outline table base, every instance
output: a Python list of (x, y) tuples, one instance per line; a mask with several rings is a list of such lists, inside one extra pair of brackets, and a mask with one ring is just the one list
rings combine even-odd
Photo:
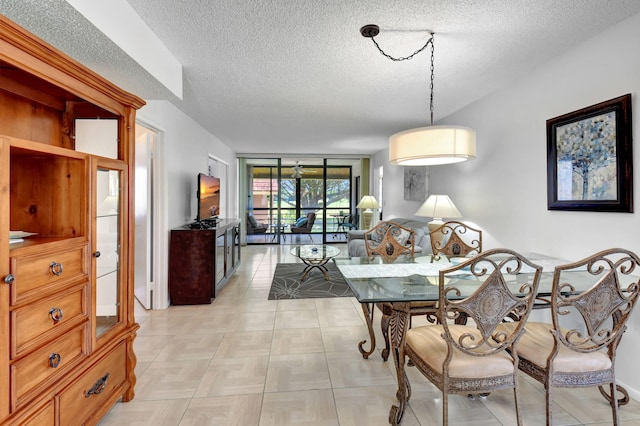
[(300, 258), (307, 266), (305, 267), (301, 281), (304, 281), (312, 269), (316, 268), (320, 270), (323, 274), (325, 278), (325, 280), (329, 281), (328, 270), (325, 265), (331, 260), (331, 258), (321, 259), (312, 259)]

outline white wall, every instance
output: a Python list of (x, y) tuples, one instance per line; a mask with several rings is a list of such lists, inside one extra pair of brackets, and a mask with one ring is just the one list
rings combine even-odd
[[(546, 146), (546, 120), (588, 106), (626, 94), (632, 93), (633, 138), (636, 142), (633, 157), (636, 168), (633, 184), (637, 195), (640, 190), (640, 154), (638, 130), (640, 126), (640, 58), (636, 44), (640, 36), (640, 14), (584, 42), (580, 46), (548, 63), (541, 65), (527, 76), (439, 122), (471, 126), (477, 130), (477, 158), (469, 163), (431, 167), (429, 193), (448, 193), (466, 219), (484, 229), (484, 248), (507, 247), (526, 252), (536, 252), (575, 260), (607, 248), (620, 246), (640, 254), (640, 214), (554, 211), (547, 211)], [(619, 349), (616, 375), (632, 393), (635, 399), (640, 399), (640, 374), (637, 370), (635, 357), (640, 351), (640, 308), (632, 314), (630, 326)], [(385, 169), (385, 195), (392, 192), (386, 185), (402, 188), (400, 167), (388, 165)], [(395, 207), (393, 216), (405, 216), (405, 212), (415, 211), (416, 206), (398, 201), (403, 207)], [(388, 152), (379, 152), (373, 162), (388, 162)]]
[[(633, 137), (637, 142), (640, 125), (640, 56), (633, 41), (640, 37), (640, 14), (587, 41), (574, 50), (535, 70), (525, 78), (447, 118), (448, 123), (463, 123), (477, 130), (477, 159), (465, 164), (432, 168), (431, 179), (432, 189), (450, 194), (466, 218), (481, 225), (494, 239), (492, 245), (510, 246), (520, 250), (535, 251), (568, 258), (578, 258), (605, 248), (619, 246), (640, 252), (640, 220), (638, 214), (552, 211), (547, 210), (546, 120), (628, 93), (632, 93)], [(640, 180), (636, 171), (633, 184), (636, 194), (640, 188)], [(640, 166), (640, 149), (635, 149), (633, 155), (635, 164)]]
[(162, 271), (162, 278), (157, 284), (154, 308), (163, 309), (169, 305), (167, 276), (168, 264), (168, 246), (170, 230), (194, 221), (196, 214), (196, 203), (197, 173), (207, 173), (209, 153), (229, 164), (227, 184), (229, 189), (228, 217), (237, 217), (237, 176), (235, 154), (232, 150), (167, 101), (147, 101), (147, 105), (137, 112), (138, 119), (158, 129), (161, 133), (157, 149), (159, 157), (159, 187), (156, 191), (162, 199), (162, 210), (158, 216), (161, 230), (156, 242), (156, 249), (160, 251), (160, 263), (156, 267)]
[[(431, 220), (431, 219), (415, 217), (414, 214), (424, 201), (404, 201), (404, 167), (390, 164), (388, 160), (388, 148), (375, 154), (371, 161), (372, 166), (371, 168), (375, 173), (372, 181), (376, 184), (371, 186), (374, 195), (379, 199), (377, 177), (377, 171), (380, 165), (384, 166), (383, 177), (383, 193), (382, 208), (383, 220), (394, 218), (410, 218), (414, 217), (418, 220)], [(426, 177), (427, 189), (431, 192), (429, 184), (431, 169)]]

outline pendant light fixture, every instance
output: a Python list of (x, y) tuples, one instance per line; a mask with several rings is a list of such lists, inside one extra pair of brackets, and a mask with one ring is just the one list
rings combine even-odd
[(362, 36), (371, 39), (381, 54), (394, 61), (400, 61), (409, 60), (429, 46), (431, 46), (431, 55), (430, 106), (430, 125), (403, 131), (390, 136), (389, 155), (389, 160), (392, 164), (408, 166), (437, 165), (461, 162), (474, 159), (476, 155), (475, 143), (476, 139), (475, 130), (465, 126), (433, 125), (434, 99), (434, 33), (430, 32), (431, 36), (425, 45), (407, 57), (393, 57), (382, 50), (375, 39), (380, 30), (376, 24), (364, 25), (360, 30)]

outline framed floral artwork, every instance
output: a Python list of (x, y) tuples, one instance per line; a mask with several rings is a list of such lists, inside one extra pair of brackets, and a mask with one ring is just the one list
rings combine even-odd
[(556, 210), (622, 212), (633, 212), (632, 165), (631, 94), (616, 98), (547, 120), (547, 188), (548, 210)]

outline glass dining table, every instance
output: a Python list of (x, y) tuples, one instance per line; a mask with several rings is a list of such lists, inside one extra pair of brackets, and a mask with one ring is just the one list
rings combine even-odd
[[(387, 317), (389, 341), (398, 380), (398, 390), (396, 395), (400, 404), (391, 408), (390, 418), (399, 423), (410, 391), (406, 382), (404, 348), (406, 333), (410, 323), (410, 307), (412, 302), (428, 301), (437, 302), (439, 295), (439, 271), (463, 262), (465, 258), (449, 258), (442, 256), (427, 255), (418, 257), (401, 256), (393, 263), (384, 263), (380, 257), (342, 258), (334, 258), (333, 261), (340, 271), (362, 307), (368, 325), (371, 350), (365, 351), (362, 346), (367, 341), (362, 341), (358, 346), (365, 359), (375, 348), (375, 336), (373, 332), (373, 312), (377, 303), (390, 308), (388, 312), (383, 312)], [(543, 267), (537, 293), (538, 307), (542, 306), (552, 293), (554, 267), (570, 261), (529, 253), (524, 255), (532, 262)], [(454, 276), (446, 278), (445, 285), (456, 287), (460, 292), (459, 298), (469, 296), (478, 286), (478, 279), (463, 268)], [(594, 284), (593, 275), (585, 270), (576, 270), (571, 272), (574, 278), (572, 282), (576, 292), (585, 291)], [(506, 284), (516, 289), (533, 279), (534, 270), (525, 268), (516, 275), (511, 275)], [(437, 315), (436, 307), (432, 314)]]

